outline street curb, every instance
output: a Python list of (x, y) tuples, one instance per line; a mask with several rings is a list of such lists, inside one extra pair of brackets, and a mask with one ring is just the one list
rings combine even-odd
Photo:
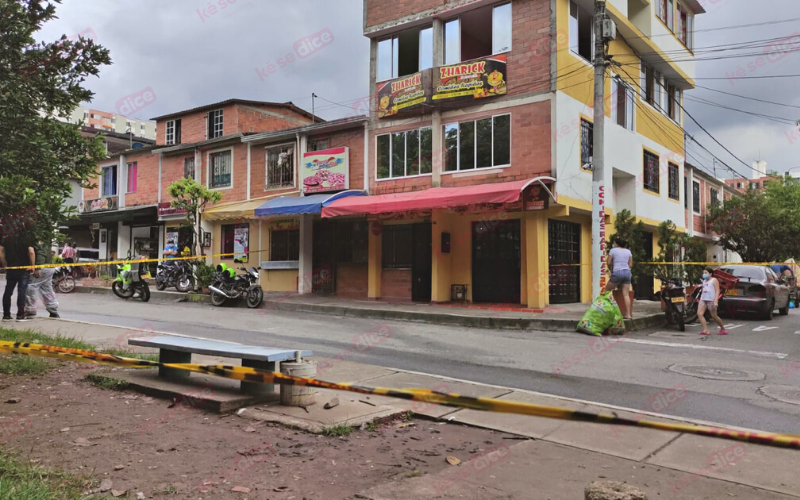
[[(351, 318), (403, 321), (475, 328), (490, 329), (534, 330), (543, 331), (570, 332), (576, 331), (577, 320), (552, 318), (553, 319), (486, 317), (478, 317), (454, 314), (430, 312), (418, 312), (332, 305), (299, 303), (266, 298), (260, 309), (330, 315)], [(151, 290), (151, 301), (180, 303), (185, 302), (203, 304), (210, 304), (210, 296), (204, 294), (167, 292)], [(634, 319), (626, 323), (629, 329), (634, 331), (664, 324), (664, 314), (655, 314)], [(77, 287), (75, 291), (81, 293), (113, 294), (110, 289), (95, 287)], [(237, 300), (226, 301), (226, 307), (246, 307), (245, 301)]]

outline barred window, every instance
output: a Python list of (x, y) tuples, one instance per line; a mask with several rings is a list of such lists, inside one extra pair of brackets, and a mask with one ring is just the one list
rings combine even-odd
[(669, 193), (668, 191), (669, 198), (676, 200), (680, 200), (679, 172), (679, 166), (672, 163), (668, 163), (669, 189)]
[(194, 157), (186, 157), (184, 160), (184, 178), (188, 178), (195, 179), (195, 161)]
[(295, 146), (293, 144), (267, 148), (266, 151), (266, 188), (286, 187), (290, 187), (294, 186), (295, 157)]
[(212, 153), (209, 155), (210, 177), (209, 187), (214, 188), (224, 188), (232, 186), (232, 152), (229, 150), (220, 152)]
[(299, 230), (278, 230), (271, 231), (270, 252), (270, 261), (295, 261), (299, 260)]
[(405, 225), (398, 225), (384, 226), (382, 233), (382, 267), (385, 269), (392, 269), (411, 268), (413, 259), (412, 234), (413, 225), (407, 224)]
[(660, 186), (659, 157), (651, 152), (644, 151), (643, 180), (644, 188), (655, 193), (660, 193)]
[(693, 212), (698, 213), (698, 215), (701, 211), (700, 206), (700, 184), (694, 180), (693, 185)]
[(719, 194), (718, 190), (714, 188), (710, 188), (710, 204), (715, 207), (719, 205)]
[(581, 118), (581, 168), (583, 169), (590, 170), (592, 165), (593, 157), (593, 123)]
[(211, 111), (207, 115), (208, 122), (207, 125), (207, 134), (209, 139), (223, 136), (223, 109)]

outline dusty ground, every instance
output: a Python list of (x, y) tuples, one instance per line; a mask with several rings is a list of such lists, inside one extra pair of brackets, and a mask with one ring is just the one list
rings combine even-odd
[[(326, 437), (265, 424), (260, 425), (234, 414), (222, 415), (171, 405), (170, 401), (154, 399), (132, 392), (100, 389), (83, 378), (88, 372), (77, 365), (54, 362), (56, 370), (36, 378), (0, 375), (0, 423), (24, 414), (30, 425), (8, 438), (2, 446), (40, 464), (99, 479), (110, 479), (116, 492), (127, 490), (129, 499), (141, 491), (149, 498), (199, 499), (331, 499), (352, 498), (360, 492), (380, 484), (435, 473), (452, 466), (445, 461), (448, 454), (465, 460), (479, 451), (504, 442), (510, 445), (520, 442), (507, 434), (414, 418), (408, 426), (399, 421), (378, 432), (362, 430), (345, 437)], [(234, 487), (249, 488), (249, 493), (233, 492)]]

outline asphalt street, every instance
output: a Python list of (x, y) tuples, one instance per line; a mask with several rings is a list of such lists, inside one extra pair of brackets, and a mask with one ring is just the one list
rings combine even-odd
[[(354, 354), (348, 360), (563, 396), (768, 431), (800, 433), (800, 310), (791, 310), (789, 316), (776, 316), (771, 322), (747, 317), (725, 319), (731, 335), (700, 337), (700, 325), (689, 325), (685, 334), (668, 327), (635, 332), (615, 343), (577, 333), (507, 330), (486, 330), (416, 323), (347, 318), (317, 314), (256, 310), (185, 303), (143, 303), (137, 300), (124, 301), (115, 297), (77, 293), (58, 296), (63, 318), (134, 328), (184, 334), (256, 345), (313, 350), (317, 356), (334, 357), (353, 348), (361, 333), (386, 324), (392, 332), (389, 339), (374, 347)], [(685, 397), (664, 408), (658, 407), (658, 392), (676, 387), (685, 389)]]

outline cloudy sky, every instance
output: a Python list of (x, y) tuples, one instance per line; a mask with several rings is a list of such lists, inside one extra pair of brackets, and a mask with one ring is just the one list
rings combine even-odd
[[(221, 10), (219, 0), (213, 4), (196, 0), (144, 0), (134, 3), (91, 0), (65, 0), (58, 9), (59, 19), (45, 26), (40, 38), (51, 41), (63, 34), (69, 36), (91, 29), (100, 43), (110, 49), (114, 65), (102, 69), (100, 78), (89, 81), (89, 86), (96, 94), (92, 108), (113, 111), (118, 100), (150, 86), (157, 100), (132, 115), (147, 118), (233, 97), (277, 102), (290, 101), (311, 110), (311, 93), (317, 93), (316, 111), (327, 120), (348, 114), (350, 104), (368, 94), (368, 41), (362, 34), (362, 0), (229, 0)], [(800, 75), (800, 52), (789, 53), (777, 61), (758, 66), (754, 64), (776, 39), (800, 32), (800, 21), (780, 22), (800, 17), (800, 0), (700, 0), (708, 12), (696, 18), (696, 51), (698, 59), (697, 85), (733, 94), (782, 104), (773, 105), (699, 88), (687, 93), (686, 109), (725, 146), (748, 165), (758, 158), (768, 161), (768, 168), (780, 171), (800, 166), (800, 131), (785, 120), (800, 120), (800, 78), (771, 78), (776, 75)], [(302, 59), (280, 65), (297, 41), (326, 29), (333, 35), (333, 42)], [(715, 143), (687, 118), (686, 129), (703, 146), (743, 175), (751, 171)], [(690, 161), (712, 168), (712, 155), (693, 144), (689, 146)], [(780, 122), (698, 102), (702, 99), (726, 107), (767, 116)], [(741, 68), (746, 76), (770, 78), (727, 79)], [(737, 50), (718, 50), (747, 42), (756, 42)], [(800, 49), (797, 37), (783, 47)], [(271, 75), (264, 72), (270, 62), (277, 68)], [(730, 27), (763, 23), (743, 28)]]

